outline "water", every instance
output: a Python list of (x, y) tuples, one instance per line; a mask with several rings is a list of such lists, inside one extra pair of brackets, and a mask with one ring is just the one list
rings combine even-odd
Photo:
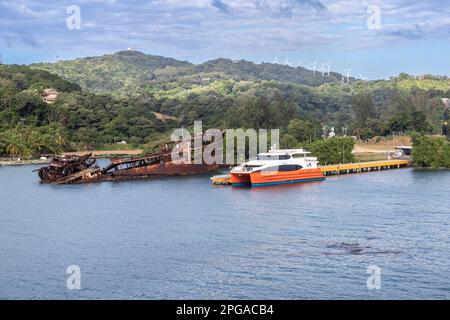
[[(41, 185), (32, 170), (37, 167), (0, 167), (0, 299), (9, 299), (290, 299), (450, 299), (450, 212), (449, 199), (450, 171), (440, 171), (405, 169), (328, 178), (325, 182), (261, 188), (239, 188), (212, 186), (207, 175), (146, 181), (67, 186)], [(66, 268), (77, 264), (81, 269), (81, 290), (68, 290), (66, 286)], [(368, 290), (366, 283), (368, 277), (367, 268), (374, 264), (382, 269), (380, 290)]]

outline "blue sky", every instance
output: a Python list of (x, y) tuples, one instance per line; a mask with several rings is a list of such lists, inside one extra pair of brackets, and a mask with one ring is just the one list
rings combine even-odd
[[(340, 72), (349, 69), (352, 76), (371, 79), (386, 78), (402, 72), (413, 74), (428, 73), (450, 75), (450, 0), (436, 1), (376, 0), (155, 0), (140, 1), (132, 0), (73, 0), (67, 1), (45, 0), (0, 0), (0, 53), (5, 63), (27, 64), (35, 62), (91, 56), (114, 52), (132, 47), (144, 52), (172, 57), (197, 63), (220, 57), (250, 60), (256, 62), (279, 62), (311, 68), (315, 61), (318, 67), (331, 60), (331, 69)], [(66, 9), (72, 5), (78, 5), (81, 11), (81, 28), (73, 30), (67, 28), (66, 21), (69, 16)], [(380, 25), (373, 21), (374, 8), (380, 12)]]

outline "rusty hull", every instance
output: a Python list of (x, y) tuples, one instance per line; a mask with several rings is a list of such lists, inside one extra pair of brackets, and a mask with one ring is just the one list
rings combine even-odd
[(42, 183), (59, 183), (62, 181), (69, 181), (73, 178), (82, 176), (88, 172), (86, 171), (92, 171), (99, 172), (100, 168), (97, 166), (96, 159), (92, 157), (92, 154), (88, 154), (83, 156), (63, 157), (57, 157), (53, 158), (48, 166), (36, 170), (40, 178)]
[[(99, 168), (91, 154), (85, 155), (81, 157), (61, 158), (54, 158), (48, 167), (44, 167), (38, 170), (39, 175), (43, 183), (63, 184), (73, 184), (108, 181), (117, 181), (143, 179), (154, 177), (180, 176), (191, 175), (206, 173), (215, 171), (221, 167), (217, 164), (207, 164), (183, 163), (172, 161), (172, 155), (169, 151), (169, 144), (162, 145), (159, 151), (141, 158), (120, 159), (113, 159), (109, 165), (104, 168)], [(195, 148), (190, 150), (194, 152)]]
[(176, 164), (173, 162), (163, 162), (155, 164), (126, 169), (121, 169), (116, 171), (112, 171), (104, 173), (99, 177), (100, 180), (105, 181), (131, 180), (138, 179), (144, 179), (153, 177), (182, 176), (200, 174), (215, 171), (219, 168), (219, 165), (195, 164)]

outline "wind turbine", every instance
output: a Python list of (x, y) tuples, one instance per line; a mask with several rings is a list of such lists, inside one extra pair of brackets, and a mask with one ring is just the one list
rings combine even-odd
[(351, 68), (347, 69), (344, 69), (344, 71), (346, 74), (346, 81), (348, 85), (349, 81), (349, 80)]
[(290, 67), (294, 67), (293, 68), (295, 67), (295, 63), (294, 63), (290, 61), (289, 62), (289, 58), (286, 58), (285, 62), (284, 60), (284, 64)]
[(326, 65), (327, 67), (327, 76), (329, 76), (330, 75), (331, 61), (330, 59)]
[(322, 78), (325, 74), (326, 72), (327, 74), (326, 68), (327, 64), (326, 63), (322, 63), (321, 66), (320, 71), (322, 75)]
[(312, 68), (313, 74), (314, 75), (315, 75), (317, 66), (317, 63), (319, 62), (315, 61), (314, 62), (309, 64)]

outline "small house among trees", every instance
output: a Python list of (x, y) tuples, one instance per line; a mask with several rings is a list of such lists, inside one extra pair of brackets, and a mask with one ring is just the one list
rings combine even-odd
[(50, 88), (48, 89), (44, 89), (41, 95), (42, 99), (47, 103), (49, 104), (54, 103), (58, 96), (58, 92), (54, 89)]

